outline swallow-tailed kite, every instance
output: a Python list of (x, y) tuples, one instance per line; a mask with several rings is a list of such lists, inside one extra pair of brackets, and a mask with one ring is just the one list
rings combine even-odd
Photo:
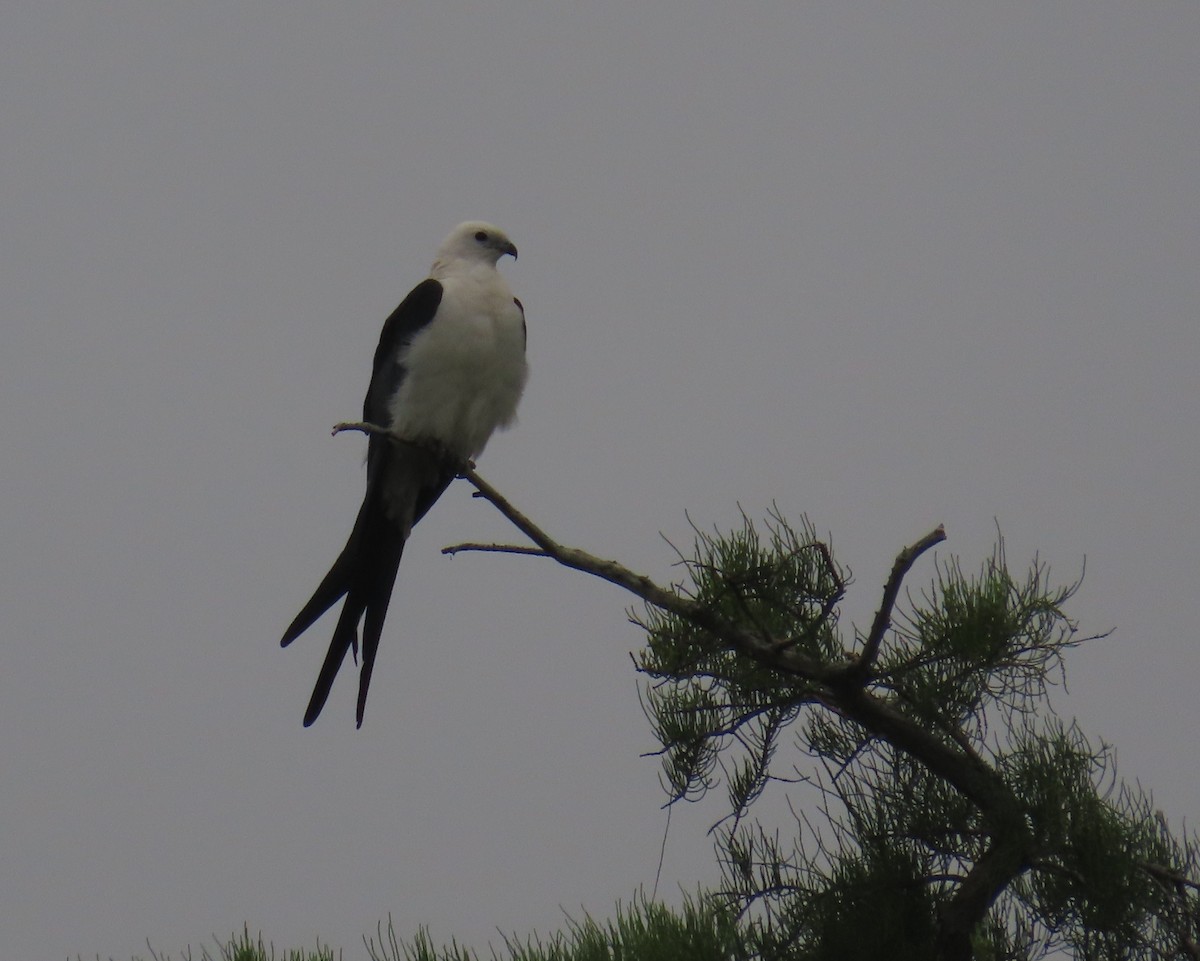
[(285, 647), (344, 596), (345, 601), (303, 721), (310, 726), (323, 708), (346, 652), (358, 650), (358, 623), (363, 619), (362, 660), (357, 706), (357, 725), (361, 728), (366, 698), (387, 608), (404, 546), (413, 525), (424, 516), (466, 462), (480, 454), (495, 430), (511, 424), (528, 375), (525, 354), (526, 333), (523, 308), (495, 266), (502, 255), (517, 256), (517, 249), (501, 229), (482, 222), (465, 222), (454, 229), (438, 251), (429, 276), (410, 292), (384, 324), (363, 409), (364, 421), (388, 428), (400, 441), (372, 433), (368, 444), (366, 493), (351, 534), (338, 559), (282, 637)]

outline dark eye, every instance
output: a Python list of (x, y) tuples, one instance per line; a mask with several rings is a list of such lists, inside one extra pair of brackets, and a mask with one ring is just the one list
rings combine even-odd
[(474, 238), (479, 242), (486, 242), (488, 239), (488, 234), (484, 231), (480, 230), (482, 231), (478, 231), (474, 234)]

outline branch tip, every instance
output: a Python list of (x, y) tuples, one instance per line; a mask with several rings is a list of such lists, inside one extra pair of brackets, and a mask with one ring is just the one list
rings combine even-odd
[(937, 544), (946, 541), (944, 524), (940, 525), (913, 544), (903, 549), (897, 556), (884, 589), (880, 607), (875, 616), (861, 655), (849, 666), (848, 675), (860, 681), (865, 679), (877, 656), (884, 637), (891, 623), (891, 616), (904, 578), (918, 558)]

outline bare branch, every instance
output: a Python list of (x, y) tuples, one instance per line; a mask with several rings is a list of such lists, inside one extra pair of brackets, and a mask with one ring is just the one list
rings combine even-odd
[(545, 554), (564, 566), (591, 574), (623, 588), (651, 604), (684, 617), (692, 617), (704, 609), (699, 604), (661, 587), (644, 575), (636, 574), (615, 561), (598, 558), (581, 550), (560, 545), (517, 509), (472, 468), (466, 468), (461, 476), (474, 486), (481, 496), (488, 501), (519, 530), (532, 540)]
[(946, 539), (944, 526), (939, 525), (936, 529), (927, 534), (917, 542), (901, 551), (897, 556), (885, 587), (881, 604), (873, 622), (862, 653), (853, 666), (853, 672), (864, 678), (876, 657), (885, 634), (890, 625), (892, 611), (898, 596), (903, 579), (919, 556)]
[(340, 422), (335, 424), (331, 432), (332, 437), (344, 432), (352, 431), (383, 436), (399, 440), (400, 439), (387, 428), (366, 422)]

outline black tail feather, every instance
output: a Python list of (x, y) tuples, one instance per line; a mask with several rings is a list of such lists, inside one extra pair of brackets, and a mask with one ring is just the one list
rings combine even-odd
[(350, 589), (350, 570), (352, 560), (349, 555), (353, 538), (328, 572), (310, 599), (301, 610), (285, 632), (280, 643), (281, 647), (286, 647), (310, 627)]
[[(366, 692), (405, 541), (399, 529), (381, 518), (367, 535), (351, 541), (297, 621), (299, 632), (304, 630), (344, 594), (346, 598), (304, 717), (304, 726), (310, 726), (320, 713), (329, 695), (335, 678), (348, 652), (353, 651), (357, 654), (359, 621), (364, 619), (362, 675), (356, 721), (361, 728)], [(331, 581), (334, 573), (339, 573), (340, 581)]]
[[(310, 727), (322, 710), (348, 651), (358, 652), (358, 623), (363, 620), (363, 658), (360, 676), (356, 718), (358, 728), (362, 725), (366, 698), (385, 619), (404, 546), (412, 524), (421, 519), (454, 477), (460, 465), (445, 455), (413, 450), (405, 458), (379, 462), (374, 472), (369, 464), (368, 490), (350, 536), (341, 554), (282, 637), (281, 645), (286, 647), (342, 598), (346, 598), (305, 714), (304, 725)], [(411, 500), (395, 518), (396, 486), (411, 493)], [(384, 476), (389, 475), (392, 510), (385, 509)]]
[(342, 610), (324, 661), (321, 668), (302, 723), (306, 728), (316, 720), (324, 706), (332, 687), (333, 682), (348, 651), (357, 647), (357, 623), (362, 610), (348, 598)]
[(395, 552), (380, 558), (380, 565), (373, 573), (372, 596), (366, 607), (363, 628), (363, 653), (356, 712), (356, 726), (361, 728), (365, 709), (365, 702), (394, 583), (405, 542), (399, 539)]

